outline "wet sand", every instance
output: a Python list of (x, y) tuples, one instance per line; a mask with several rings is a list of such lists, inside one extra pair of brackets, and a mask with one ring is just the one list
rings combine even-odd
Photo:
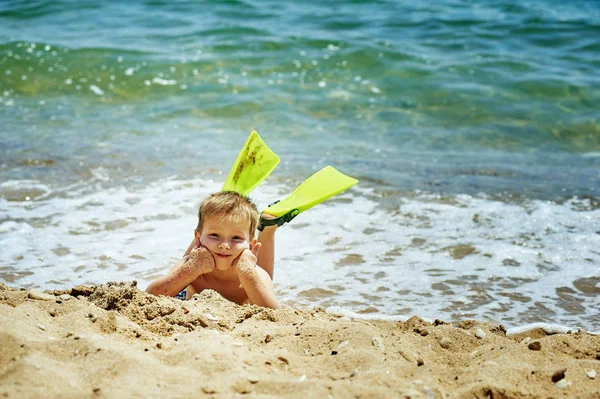
[(80, 286), (69, 290), (49, 292), (29, 291), (0, 285), (0, 397), (189, 397), (334, 398), (600, 398), (600, 336), (581, 331), (549, 335), (542, 328), (508, 336), (503, 326), (469, 320), (458, 323), (427, 322), (415, 316), (404, 322), (361, 320), (329, 314), (320, 308), (286, 308), (277, 310), (235, 305), (212, 291), (206, 291), (185, 302), (171, 298), (150, 296), (129, 283), (111, 283), (92, 287)]

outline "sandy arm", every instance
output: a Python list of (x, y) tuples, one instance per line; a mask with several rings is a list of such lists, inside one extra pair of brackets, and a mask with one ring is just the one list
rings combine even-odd
[[(214, 269), (215, 264), (214, 259), (208, 249), (201, 246), (200, 247), (186, 251), (190, 255), (185, 255), (182, 259), (177, 262), (167, 275), (160, 277), (152, 282), (146, 289), (146, 292), (156, 295), (174, 296), (196, 279), (202, 274), (208, 273)], [(189, 247), (193, 248), (194, 242)]]
[(256, 264), (257, 260), (257, 255), (261, 245), (262, 244), (258, 243), (251, 249), (244, 250), (237, 261), (236, 268), (237, 274), (242, 287), (245, 291), (251, 304), (274, 309), (281, 308), (275, 296), (273, 283), (268, 273)]

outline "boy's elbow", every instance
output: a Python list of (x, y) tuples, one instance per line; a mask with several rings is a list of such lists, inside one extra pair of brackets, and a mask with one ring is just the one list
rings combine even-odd
[(148, 286), (145, 291), (150, 294), (157, 296), (163, 294), (161, 295), (165, 295), (165, 290), (163, 286), (159, 280), (155, 280), (149, 285)]
[(146, 292), (153, 295), (157, 295), (155, 287), (151, 284), (146, 288), (145, 292)]
[(276, 299), (271, 299), (273, 300), (267, 300), (263, 302), (263, 303), (258, 306), (261, 306), (266, 308), (275, 309), (279, 309), (282, 307)]
[(278, 299), (272, 299), (270, 302), (268, 307), (272, 309), (280, 309), (281, 307), (281, 306), (277, 300)]

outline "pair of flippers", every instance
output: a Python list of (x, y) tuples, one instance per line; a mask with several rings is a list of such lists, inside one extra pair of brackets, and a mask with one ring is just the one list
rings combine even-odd
[[(276, 224), (280, 226), (285, 223), (290, 221), (299, 214), (355, 185), (359, 181), (342, 173), (331, 166), (327, 166), (308, 178), (283, 200), (274, 202), (261, 212), (275, 217), (270, 219), (260, 217), (259, 230), (267, 226)], [(244, 146), (238, 156), (223, 186), (223, 191), (235, 191), (246, 196), (268, 176), (280, 162), (279, 158), (264, 142), (256, 131), (252, 131)]]

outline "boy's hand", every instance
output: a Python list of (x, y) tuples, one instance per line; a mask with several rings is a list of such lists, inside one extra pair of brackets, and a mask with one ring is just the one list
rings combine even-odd
[(244, 250), (232, 264), (235, 269), (240, 282), (239, 288), (245, 291), (248, 298), (249, 303), (270, 308), (276, 309), (280, 307), (279, 303), (275, 297), (273, 284), (271, 279), (267, 272), (257, 265), (258, 254), (261, 248), (262, 244), (257, 242), (248, 249)]
[(209, 250), (205, 247), (201, 245), (197, 239), (197, 247), (190, 252), (190, 254), (185, 261), (186, 266), (193, 268), (198, 275), (202, 274), (206, 274), (212, 272), (215, 267), (215, 261), (213, 256)]
[(232, 266), (240, 271), (252, 270), (256, 266), (259, 252), (262, 244), (260, 242), (256, 242), (252, 247), (243, 251), (233, 262)]

